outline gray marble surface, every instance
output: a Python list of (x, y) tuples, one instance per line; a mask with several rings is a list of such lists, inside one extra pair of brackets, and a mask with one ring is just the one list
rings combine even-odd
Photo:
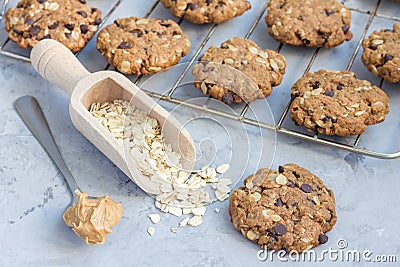
[[(152, 224), (146, 216), (158, 212), (153, 205), (153, 199), (143, 192), (81, 135), (76, 131), (69, 118), (68, 109), (69, 96), (46, 82), (34, 70), (30, 64), (0, 55), (0, 266), (252, 266), (266, 266), (273, 263), (257, 259), (258, 247), (247, 240), (232, 227), (227, 210), (228, 201), (212, 204), (208, 209), (201, 227), (180, 229), (176, 234), (169, 231), (181, 220), (172, 215), (161, 214), (161, 222), (155, 225), (156, 233), (151, 238), (145, 230)], [(372, 251), (373, 255), (395, 255), (400, 262), (400, 197), (398, 191), (400, 167), (399, 160), (381, 160), (365, 157), (264, 131), (215, 118), (211, 120), (209, 116), (188, 127), (197, 140), (210, 139), (216, 143), (208, 149), (214, 149), (217, 156), (214, 164), (232, 159), (242, 161), (247, 164), (235, 164), (230, 173), (232, 179), (239, 182), (260, 167), (272, 167), (291, 162), (304, 166), (323, 179), (326, 184), (334, 190), (337, 202), (338, 223), (329, 234), (329, 243), (314, 250), (319, 254), (325, 249), (338, 249), (337, 241), (344, 238), (348, 244), (347, 250)], [(124, 206), (124, 215), (103, 246), (90, 246), (85, 244), (66, 226), (61, 217), (71, 198), (62, 176), (19, 118), (13, 107), (14, 99), (27, 94), (35, 96), (40, 102), (63, 156), (82, 189), (94, 195), (108, 194)], [(290, 63), (282, 85), (275, 89), (268, 102), (258, 101), (251, 105), (260, 120), (270, 121), (279, 117), (289, 96), (290, 85), (301, 75), (313, 52), (309, 49), (283, 46), (281, 52)], [(400, 86), (384, 83), (383, 87), (390, 96), (391, 112), (384, 123), (369, 128), (361, 140), (362, 146), (382, 152), (392, 152), (400, 150), (399, 132)], [(348, 0), (344, 4), (366, 12), (353, 12), (353, 40), (337, 48), (320, 50), (312, 69), (325, 68), (342, 69), (347, 66), (350, 55), (357, 45), (369, 17), (368, 11), (373, 9), (377, 0)], [(241, 17), (219, 26), (207, 45), (216, 45), (232, 36), (244, 36), (264, 5), (266, 1), (252, 0), (253, 9)], [(133, 15), (142, 16), (158, 1), (124, 0), (111, 16), (110, 21), (117, 17)], [(102, 69), (107, 64), (95, 48), (93, 39), (78, 57), (91, 72)], [(182, 21), (182, 27), (192, 42), (191, 56), (210, 30), (211, 25), (194, 25)], [(250, 38), (258, 42), (262, 48), (276, 49), (279, 45), (268, 36), (262, 19)], [(174, 72), (169, 72), (144, 83), (143, 87), (163, 90), (173, 85)], [(400, 17), (400, 7), (390, 0), (382, 0), (378, 14)], [(379, 85), (379, 80), (371, 76), (362, 65), (359, 53), (352, 68), (359, 76)], [(177, 94), (182, 100), (201, 96), (197, 90), (188, 86), (179, 87)], [(373, 20), (370, 29), (391, 27), (393, 21), (380, 17)], [(346, 262), (326, 260), (319, 265), (366, 266), (367, 262)], [(154, 17), (171, 18), (169, 14), (159, 3), (149, 16)], [(93, 1), (89, 3), (99, 6), (105, 11), (109, 10), (115, 1)], [(296, 262), (282, 263), (275, 258), (273, 265), (309, 266), (310, 262)], [(181, 120), (205, 115), (183, 109)], [(5, 49), (25, 53), (9, 42)], [(7, 37), (1, 22), (0, 42)], [(285, 127), (299, 130), (288, 120), (284, 120)], [(246, 150), (236, 147), (238, 143), (245, 144)], [(228, 112), (239, 112), (240, 106)], [(351, 142), (354, 138), (345, 138), (344, 142)], [(214, 208), (219, 208), (221, 212), (215, 213)], [(230, 141), (235, 149), (230, 149)], [(389, 266), (399, 266), (394, 262)]]

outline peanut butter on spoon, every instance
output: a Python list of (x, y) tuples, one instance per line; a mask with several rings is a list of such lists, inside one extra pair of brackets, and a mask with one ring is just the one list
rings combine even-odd
[(89, 198), (86, 193), (82, 193), (78, 190), (74, 190), (78, 197), (78, 202), (70, 206), (64, 213), (63, 218), (66, 224), (72, 228), (72, 230), (88, 244), (103, 244), (106, 238), (106, 234), (112, 233), (111, 228), (117, 224), (121, 218), (123, 209), (121, 205), (107, 196), (103, 196), (98, 198)]
[(88, 194), (82, 192), (68, 168), (56, 144), (50, 128), (37, 100), (31, 96), (25, 96), (18, 98), (15, 102), (15, 106), (18, 113), (26, 125), (48, 154), (62, 174), (72, 194), (72, 204), (66, 211), (63, 216), (64, 220), (68, 226), (71, 226), (74, 232), (88, 244), (103, 244), (106, 238), (106, 234), (112, 233), (111, 228), (117, 224), (121, 218), (123, 209), (121, 205), (108, 197), (104, 196), (97, 198), (88, 196)]

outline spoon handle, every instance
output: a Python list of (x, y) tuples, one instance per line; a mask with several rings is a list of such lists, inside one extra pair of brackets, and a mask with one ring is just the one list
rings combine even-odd
[(81, 191), (74, 178), (68, 168), (56, 144), (53, 136), (46, 119), (39, 104), (35, 98), (31, 96), (24, 96), (19, 98), (15, 102), (15, 107), (19, 115), (26, 125), (48, 154), (60, 171), (64, 177), (71, 191), (73, 198), (74, 203), (76, 199), (75, 189)]

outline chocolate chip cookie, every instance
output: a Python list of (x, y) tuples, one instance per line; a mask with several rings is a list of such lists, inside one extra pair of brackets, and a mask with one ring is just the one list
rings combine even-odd
[(295, 164), (287, 164), (279, 167), (278, 171), (267, 169), (261, 169), (255, 174), (248, 177), (244, 182), (245, 187), (241, 187), (235, 190), (230, 197), (229, 212), (234, 227), (250, 240), (257, 243), (264, 249), (294, 251), (301, 252), (329, 241), (326, 233), (332, 229), (337, 220), (335, 209), (335, 199), (332, 191), (327, 188), (320, 179), (309, 171)]
[(101, 11), (96, 8), (91, 8), (87, 6), (86, 0), (23, 0), (18, 3), (17, 8), (10, 8), (5, 15), (5, 25), (9, 38), (16, 43), (22, 48), (27, 48), (32, 47), (42, 39), (53, 39), (58, 41), (74, 52), (80, 51), (91, 38), (92, 38), (101, 22)]
[(268, 12), (265, 18), (268, 28), (269, 34), (278, 41), (284, 43), (297, 46), (303, 45), (309, 47), (324, 47), (328, 48), (337, 46), (352, 38), (352, 34), (350, 30), (351, 12), (336, 0), (309, 0), (305, 1), (291, 0), (271, 0), (268, 5)]
[(280, 84), (284, 75), (286, 66), (285, 58), (277, 52), (268, 49), (263, 50), (253, 41), (240, 38), (233, 38), (221, 44), (220, 48), (213, 46), (207, 49), (203, 56), (198, 60), (201, 62), (194, 66), (192, 73), (195, 77), (195, 81), (194, 85), (198, 88), (205, 94), (209, 94), (214, 98), (219, 100), (229, 105), (233, 103), (249, 102), (269, 96), (272, 91), (272, 87)]
[(172, 15), (179, 18), (183, 18), (193, 23), (199, 24), (210, 23), (221, 23), (238, 16), (242, 15), (243, 13), (251, 8), (250, 2), (243, 0), (160, 0), (164, 7), (170, 9)]
[(393, 30), (389, 29), (383, 29), (379, 31), (374, 31), (370, 36), (363, 40), (362, 44), (364, 49), (362, 56), (362, 60), (365, 66), (375, 75), (382, 78), (391, 83), (400, 83), (400, 23), (398, 23), (393, 26)]
[(103, 56), (105, 56), (110, 64), (121, 72), (127, 74), (154, 74), (166, 69), (178, 63), (183, 56), (187, 55), (191, 46), (188, 37), (184, 35), (178, 24), (171, 20), (151, 19), (146, 19), (135, 17), (118, 19), (100, 31), (97, 40), (97, 47)]
[(389, 111), (388, 102), (388, 98), (384, 91), (365, 80), (358, 80), (353, 72), (343, 71), (320, 70), (313, 73), (308, 73), (293, 85), (291, 95), (293, 100), (290, 107), (290, 115), (296, 124), (305, 126), (308, 131), (321, 134), (342, 136), (359, 134), (363, 133), (368, 125), (376, 124), (385, 120), (386, 115)]

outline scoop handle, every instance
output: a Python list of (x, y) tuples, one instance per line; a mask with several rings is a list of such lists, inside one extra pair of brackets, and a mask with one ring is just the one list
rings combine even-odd
[(49, 39), (46, 39), (41, 41), (33, 47), (30, 57), (33, 66), (42, 77), (54, 85), (62, 89), (71, 96), (72, 92), (76, 85), (81, 79), (89, 74), (88, 70), (83, 66), (69, 49), (57, 41)]

